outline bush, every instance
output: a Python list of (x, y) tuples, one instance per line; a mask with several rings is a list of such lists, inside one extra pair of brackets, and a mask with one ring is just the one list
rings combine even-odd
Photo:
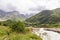
[(25, 32), (25, 24), (23, 22), (19, 21), (8, 20), (6, 21), (1, 22), (2, 27), (3, 26), (7, 26), (10, 27), (12, 31), (19, 32)]
[(19, 21), (15, 23), (11, 26), (12, 31), (21, 32), (25, 32), (25, 24), (23, 22)]
[(15, 22), (16, 24), (16, 21), (8, 20), (1, 23), (3, 23), (3, 26), (12, 26)]

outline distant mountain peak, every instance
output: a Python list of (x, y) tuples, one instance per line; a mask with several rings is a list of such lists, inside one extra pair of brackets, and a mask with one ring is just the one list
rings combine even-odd
[(15, 11), (5, 12), (5, 11), (0, 9), (0, 19), (3, 20), (1, 19), (5, 20), (8, 19), (19, 20), (17, 19), (21, 20), (25, 20), (26, 18), (24, 14), (21, 15), (19, 12), (20, 11), (13, 10)]

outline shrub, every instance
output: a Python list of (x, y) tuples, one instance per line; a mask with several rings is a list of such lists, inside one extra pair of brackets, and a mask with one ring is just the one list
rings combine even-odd
[(4, 21), (0, 23), (4, 26), (7, 26), (11, 28), (12, 31), (19, 32), (25, 32), (25, 24), (23, 22), (19, 21), (7, 20), (8, 21)]
[(6, 21), (4, 21), (2, 22), (3, 26), (12, 26), (15, 22), (16, 24), (16, 21), (8, 20)]
[(25, 30), (25, 24), (23, 22), (19, 21), (15, 23), (11, 26), (12, 31), (20, 32), (24, 32)]

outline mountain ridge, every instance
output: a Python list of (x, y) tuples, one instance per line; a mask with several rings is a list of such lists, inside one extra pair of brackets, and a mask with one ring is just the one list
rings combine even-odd
[(20, 12), (13, 10), (15, 11), (5, 12), (5, 11), (0, 9), (0, 18), (1, 20), (0, 21), (5, 20), (11, 19), (14, 20), (25, 20), (27, 17), (23, 14), (18, 13)]

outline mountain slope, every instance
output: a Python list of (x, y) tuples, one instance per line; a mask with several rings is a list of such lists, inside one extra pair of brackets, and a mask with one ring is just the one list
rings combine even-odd
[(53, 24), (60, 23), (60, 9), (58, 7), (57, 9), (51, 10), (44, 10), (41, 12), (32, 17), (27, 19), (26, 22), (33, 23), (39, 24), (37, 23), (42, 24)]
[(0, 10), (0, 18), (1, 20), (0, 21), (9, 19), (16, 20), (25, 20), (27, 17), (26, 18), (24, 14), (21, 14), (17, 11), (6, 12), (2, 10)]

